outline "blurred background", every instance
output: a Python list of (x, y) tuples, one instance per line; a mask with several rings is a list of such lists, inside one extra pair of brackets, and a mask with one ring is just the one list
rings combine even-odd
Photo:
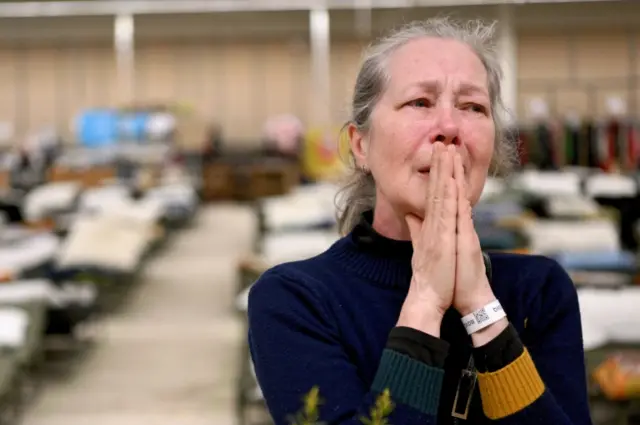
[(246, 294), (257, 277), (271, 265), (316, 255), (337, 239), (334, 201), (347, 156), (338, 131), (348, 117), (348, 106), (363, 47), (386, 30), (409, 21), (440, 15), (498, 22), (497, 42), (505, 71), (503, 94), (508, 111), (512, 142), (519, 146), (520, 162), (514, 175), (490, 177), (474, 216), (484, 249), (546, 254), (557, 259), (572, 276), (580, 294), (593, 416), (598, 424), (638, 424), (640, 326), (638, 277), (640, 44), (640, 1), (309, 0), (97, 0), (93, 1), (0, 1), (0, 424), (52, 425), (205, 424), (269, 424), (246, 347)]

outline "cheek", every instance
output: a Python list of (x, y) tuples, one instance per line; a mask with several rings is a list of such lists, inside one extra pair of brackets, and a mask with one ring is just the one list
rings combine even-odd
[(481, 131), (476, 132), (476, 138), (468, 143), (466, 147), (471, 167), (471, 171), (467, 177), (467, 182), (469, 190), (468, 195), (469, 199), (473, 205), (477, 202), (483, 189), (485, 181), (491, 162), (494, 152), (494, 138), (493, 125), (491, 128), (484, 131), (484, 135)]
[(369, 158), (371, 161), (371, 166), (377, 168), (377, 171), (387, 174), (392, 170), (396, 171), (406, 163), (408, 158), (410, 159), (412, 150), (411, 139), (407, 128), (395, 125), (380, 125), (377, 130), (373, 135), (370, 146)]
[(469, 134), (473, 134), (469, 139), (466, 148), (469, 156), (469, 160), (473, 170), (477, 170), (480, 171), (484, 169), (485, 172), (489, 168), (494, 151), (494, 145), (495, 133), (493, 130), (493, 125), (490, 128), (482, 129), (484, 131), (477, 131)]

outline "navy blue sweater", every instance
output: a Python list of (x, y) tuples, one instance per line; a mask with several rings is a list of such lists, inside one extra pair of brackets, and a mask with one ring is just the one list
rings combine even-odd
[(249, 342), (257, 377), (269, 410), (277, 425), (289, 424), (288, 418), (302, 408), (302, 397), (316, 385), (324, 402), (320, 407), (320, 420), (327, 424), (360, 424), (363, 416), (367, 417), (377, 394), (389, 389), (395, 408), (388, 421), (392, 425), (461, 423), (584, 425), (591, 425), (586, 388), (586, 377), (579, 308), (576, 292), (570, 278), (556, 262), (545, 257), (498, 253), (490, 255), (493, 272), (492, 285), (495, 294), (504, 307), (522, 353), (498, 370), (477, 372), (478, 383), (472, 397), (468, 421), (452, 422), (451, 413), (461, 371), (467, 367), (470, 356), (477, 356), (456, 312), (450, 309), (443, 320), (441, 336), (449, 350), (444, 364), (424, 362), (393, 349), (389, 344), (410, 283), (412, 250), (410, 242), (389, 241), (372, 248), (355, 235), (357, 229), (312, 259), (279, 265), (265, 272), (251, 290), (249, 300)]

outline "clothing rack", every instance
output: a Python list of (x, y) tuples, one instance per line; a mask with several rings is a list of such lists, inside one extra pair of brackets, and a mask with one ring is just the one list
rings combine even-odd
[(554, 170), (569, 166), (578, 166), (599, 169), (606, 172), (626, 171), (631, 172), (638, 170), (640, 163), (640, 121), (633, 118), (625, 117), (602, 120), (549, 119), (542, 120), (529, 124), (518, 126), (515, 133), (520, 155), (520, 166), (532, 166), (544, 170)]

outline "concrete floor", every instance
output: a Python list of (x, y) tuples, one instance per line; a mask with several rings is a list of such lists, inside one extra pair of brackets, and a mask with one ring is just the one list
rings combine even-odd
[(250, 251), (255, 225), (250, 209), (238, 206), (224, 205), (203, 208), (194, 227), (178, 234), (158, 256), (152, 259), (145, 269), (142, 282), (130, 296), (128, 304), (119, 312), (97, 324), (97, 345), (69, 376), (45, 384), (44, 389), (25, 414), (24, 425), (229, 425), (234, 423), (233, 405), (239, 346), (244, 334), (232, 311), (236, 261), (242, 254)]

